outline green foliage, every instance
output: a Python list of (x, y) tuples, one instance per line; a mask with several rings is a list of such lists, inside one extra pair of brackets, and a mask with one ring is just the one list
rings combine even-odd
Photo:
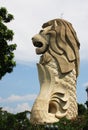
[(30, 128), (30, 124), (28, 119), (27, 118), (26, 114), (29, 112), (27, 111), (15, 114), (8, 113), (7, 111), (3, 111), (1, 107), (0, 112), (0, 130), (25, 130), (23, 129), (27, 130), (31, 130), (28, 128)]
[[(27, 111), (25, 111), (20, 113), (14, 114), (8, 113), (7, 111), (3, 111), (1, 107), (0, 110), (0, 130), (46, 130), (46, 126), (47, 124), (43, 125), (30, 124), (28, 117), (27, 119), (27, 114), (31, 112)], [(50, 130), (52, 129), (51, 126), (53, 125), (55, 129), (55, 126), (58, 126), (58, 130), (88, 130), (88, 110), (87, 108), (84, 114), (77, 115), (79, 116), (75, 119), (69, 120), (65, 118), (60, 119), (60, 121), (56, 123), (52, 124), (48, 124), (49, 126), (49, 128), (51, 128)], [(79, 106), (82, 106), (82, 104), (79, 104)]]
[(8, 14), (7, 10), (5, 9), (7, 8), (2, 8), (4, 7), (0, 8), (0, 80), (7, 72), (9, 73), (13, 71), (13, 67), (17, 64), (16, 63), (13, 59), (14, 58), (14, 54), (13, 52), (16, 48), (16, 44), (10, 44), (9, 42), (13, 40), (13, 35), (14, 35), (13, 31), (7, 28), (6, 23), (11, 22), (9, 21), (13, 20), (13, 16), (12, 14)]
[(65, 118), (60, 119), (60, 120), (57, 124), (59, 129), (62, 130), (83, 130), (84, 126), (85, 122), (84, 124), (85, 120), (84, 122), (84, 117), (77, 117), (76, 119), (70, 120), (69, 120)]
[(82, 104), (78, 104), (78, 115), (82, 115), (85, 114), (86, 110), (85, 106)]
[(8, 14), (7, 10), (5, 10), (7, 9), (3, 7), (1, 8), (0, 9), (0, 16), (1, 18), (5, 23), (9, 22), (13, 19), (14, 19), (13, 15), (12, 14)]
[(88, 101), (85, 102), (87, 103), (85, 103), (88, 109)]

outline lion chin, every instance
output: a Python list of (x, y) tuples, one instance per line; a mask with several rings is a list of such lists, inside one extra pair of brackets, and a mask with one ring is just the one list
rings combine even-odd
[(65, 117), (69, 119), (77, 118), (76, 117), (78, 112), (77, 111), (76, 92), (76, 83), (77, 77), (79, 73), (79, 50), (80, 44), (77, 37), (76, 33), (70, 23), (64, 20), (60, 19), (55, 19), (43, 24), (42, 28), (44, 29), (40, 30), (39, 34), (36, 34), (32, 39), (33, 44), (36, 48), (36, 54), (41, 54), (40, 61), (37, 65), (40, 84), (40, 91), (38, 96), (34, 103), (33, 108), (32, 106), (30, 121), (32, 123), (42, 124), (47, 123), (53, 123), (59, 121), (60, 118)]

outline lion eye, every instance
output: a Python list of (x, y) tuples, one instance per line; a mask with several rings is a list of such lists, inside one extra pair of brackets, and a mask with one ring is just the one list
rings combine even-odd
[(39, 34), (40, 33), (41, 33), (45, 30), (40, 30)]

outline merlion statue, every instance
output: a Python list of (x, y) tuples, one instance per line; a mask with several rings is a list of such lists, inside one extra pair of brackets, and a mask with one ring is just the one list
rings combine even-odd
[(69, 119), (71, 119), (76, 118), (78, 109), (77, 111), (76, 91), (76, 85), (77, 77), (79, 73), (79, 52), (80, 44), (77, 37), (76, 33), (70, 23), (62, 19), (55, 19), (43, 24), (42, 29), (41, 31), (32, 38), (33, 44), (36, 48), (36, 53), (41, 55), (40, 60), (41, 61), (37, 64), (39, 77), (40, 85), (40, 92), (38, 96), (33, 105), (31, 113), (30, 122), (33, 123), (39, 124), (50, 123), (58, 122), (60, 118), (65, 117)]

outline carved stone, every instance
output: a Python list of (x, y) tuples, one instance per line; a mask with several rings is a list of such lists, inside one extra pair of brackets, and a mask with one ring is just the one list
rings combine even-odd
[(36, 53), (38, 54), (42, 54), (40, 58), (40, 62), (37, 64), (39, 77), (40, 85), (40, 92), (32, 108), (30, 120), (31, 123), (41, 124), (48, 123), (53, 123), (59, 121), (60, 118), (65, 117), (69, 119), (75, 118), (78, 114), (76, 98), (76, 82), (79, 71), (79, 50), (80, 44), (77, 38), (76, 32), (74, 30), (71, 24), (71, 23), (68, 22), (62, 19), (55, 19), (43, 24), (42, 29), (39, 33), (32, 38), (33, 44), (36, 48)]

